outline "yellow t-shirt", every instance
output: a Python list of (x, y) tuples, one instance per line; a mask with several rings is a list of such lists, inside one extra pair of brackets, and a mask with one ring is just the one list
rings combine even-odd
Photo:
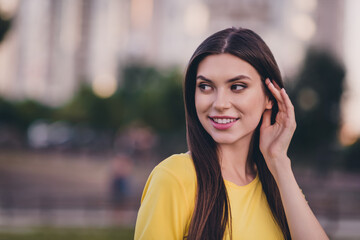
[[(161, 240), (183, 239), (187, 234), (194, 209), (196, 197), (196, 173), (190, 154), (177, 154), (169, 157), (156, 166), (150, 175), (144, 189), (141, 201), (141, 205), (138, 213), (135, 231), (135, 239), (139, 239), (150, 240), (154, 239)], [(258, 176), (246, 186), (239, 186), (229, 181), (225, 180), (227, 190), (231, 208), (232, 220), (232, 232), (234, 240), (240, 239), (251, 240), (263, 239), (272, 240), (284, 239), (280, 229), (273, 217), (269, 207)], [(223, 239), (230, 239), (227, 235)]]

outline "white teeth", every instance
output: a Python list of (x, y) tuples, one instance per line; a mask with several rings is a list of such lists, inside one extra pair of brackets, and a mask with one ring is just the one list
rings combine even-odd
[(214, 122), (221, 124), (225, 124), (236, 121), (236, 119), (231, 118), (233, 119), (227, 119), (223, 118), (225, 119), (217, 118), (213, 118)]

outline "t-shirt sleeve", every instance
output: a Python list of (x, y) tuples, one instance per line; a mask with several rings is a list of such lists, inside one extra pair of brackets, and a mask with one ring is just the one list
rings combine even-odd
[(183, 185), (175, 175), (165, 168), (160, 167), (156, 167), (150, 175), (145, 186), (142, 196), (140, 210), (139, 208), (135, 230), (135, 240), (144, 239), (148, 240), (155, 239), (160, 240), (179, 239), (183, 239), (189, 218), (189, 204), (185, 194), (186, 192)]

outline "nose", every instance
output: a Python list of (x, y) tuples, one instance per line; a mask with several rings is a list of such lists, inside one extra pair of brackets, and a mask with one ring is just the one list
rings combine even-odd
[(229, 97), (225, 92), (226, 91), (219, 90), (216, 95), (215, 98), (214, 103), (213, 101), (213, 106), (217, 111), (221, 112), (231, 107), (231, 105)]

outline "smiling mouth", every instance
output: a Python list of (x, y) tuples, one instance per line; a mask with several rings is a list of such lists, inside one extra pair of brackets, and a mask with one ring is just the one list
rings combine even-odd
[(209, 117), (212, 121), (218, 124), (228, 124), (236, 121), (240, 118), (221, 118), (213, 117)]

